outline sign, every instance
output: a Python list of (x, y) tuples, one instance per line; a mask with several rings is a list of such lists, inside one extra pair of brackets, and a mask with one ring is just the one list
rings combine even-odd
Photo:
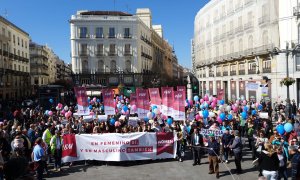
[(124, 96), (129, 97), (131, 96), (131, 93), (135, 93), (135, 87), (127, 87), (123, 88), (123, 90)]
[(106, 122), (108, 120), (108, 116), (106, 115), (98, 115), (98, 121), (101, 122)]
[(174, 120), (185, 120), (185, 105), (184, 92), (182, 91), (175, 91), (174, 94), (173, 112), (172, 118), (173, 116)]
[(84, 160), (116, 161), (126, 161), (139, 160), (169, 158), (175, 158), (176, 154), (176, 148), (175, 137), (173, 133), (151, 133), (142, 132), (138, 133), (134, 133), (120, 134), (116, 133), (102, 134), (84, 134), (78, 135), (70, 134), (63, 136), (63, 147), (62, 158), (63, 162), (79, 161)]
[(103, 89), (102, 92), (104, 107), (104, 111), (105, 115), (115, 115), (115, 111), (114, 98), (114, 93), (112, 89)]
[(161, 88), (162, 96), (162, 114), (166, 115), (167, 116), (172, 116), (173, 114), (173, 104), (174, 94), (173, 87), (163, 87)]
[(269, 117), (268, 112), (260, 112), (259, 115), (260, 118), (263, 119), (269, 119)]
[(138, 123), (138, 120), (140, 120), (136, 117), (130, 117), (128, 120), (128, 125), (130, 125), (134, 127), (137, 127)]
[(151, 106), (156, 105), (160, 110), (161, 103), (161, 99), (160, 95), (159, 88), (149, 88), (148, 91), (149, 89), (149, 94), (151, 102)]
[(137, 113), (139, 118), (146, 118), (147, 116), (148, 111), (149, 113), (149, 98), (148, 91), (145, 89), (139, 88), (138, 87), (136, 91), (137, 103)]
[(268, 96), (268, 87), (262, 87), (261, 90), (261, 96)]
[(257, 83), (249, 82), (249, 84), (248, 82), (246, 86), (249, 91), (254, 91), (258, 90), (259, 84)]
[(177, 91), (182, 91), (184, 96), (184, 100), (186, 100), (186, 86), (177, 86)]
[[(133, 105), (137, 105), (137, 101), (136, 94), (135, 92), (133, 93), (131, 93), (130, 96), (130, 105), (132, 106)], [(131, 108), (130, 113), (131, 114), (135, 114), (136, 112), (135, 110), (134, 112)]]
[(218, 137), (223, 135), (223, 131), (221, 130), (213, 130), (205, 129), (201, 129), (200, 135), (201, 134), (204, 136), (208, 136), (210, 134), (215, 134), (213, 135)]
[(85, 87), (74, 87), (75, 95), (77, 99), (77, 104), (78, 108), (77, 113), (80, 115), (88, 115), (90, 111), (89, 109), (89, 105), (86, 89)]
[(217, 98), (218, 100), (222, 100), (224, 97), (224, 89), (219, 89), (219, 91), (217, 93)]

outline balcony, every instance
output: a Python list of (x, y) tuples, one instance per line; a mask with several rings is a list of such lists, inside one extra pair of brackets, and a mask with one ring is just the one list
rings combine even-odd
[(4, 42), (10, 41), (10, 38), (7, 36), (3, 34), (0, 34), (0, 40)]
[(131, 39), (132, 37), (132, 35), (130, 35), (124, 34), (123, 38), (126, 39)]
[(248, 74), (256, 74), (256, 69), (248, 69)]
[(206, 46), (212, 45), (211, 44), (211, 39), (207, 39), (209, 40), (206, 40)]
[(216, 43), (219, 41), (219, 35), (216, 35), (213, 39), (215, 44)]
[(202, 74), (202, 77), (205, 78), (206, 78), (206, 74)]
[(213, 72), (209, 72), (209, 77), (214, 77), (214, 73)]
[(152, 56), (149, 55), (143, 52), (142, 51), (141, 56), (146, 58), (150, 60), (152, 60)]
[(244, 51), (245, 56), (250, 56), (254, 54), (254, 48), (249, 48)]
[(89, 35), (87, 34), (79, 34), (79, 38), (85, 39), (83, 38), (89, 38)]
[(260, 17), (258, 21), (259, 26), (260, 25), (262, 25), (266, 24), (270, 22), (270, 16), (268, 15), (263, 15), (265, 16)]
[(125, 51), (124, 54), (124, 56), (132, 56), (132, 52), (130, 51)]
[(101, 57), (104, 56), (104, 52), (102, 51), (96, 51), (95, 53), (97, 57)]
[(79, 56), (87, 56), (87, 50), (82, 50), (84, 51), (79, 51)]
[(260, 46), (256, 48), (256, 54), (267, 54), (271, 51), (272, 51), (274, 47), (273, 44), (268, 44), (266, 45)]
[(96, 34), (95, 38), (100, 39), (104, 38), (104, 35), (102, 34)]
[(109, 40), (110, 39), (112, 39), (116, 38), (116, 35), (108, 35)]
[(245, 0), (244, 6), (247, 7), (245, 6), (249, 6), (253, 4), (255, 0)]
[(271, 68), (263, 68), (263, 73), (271, 73)]
[(245, 70), (239, 70), (239, 75), (245, 75)]
[(241, 25), (239, 26), (235, 29), (235, 32), (236, 34), (244, 32), (243, 31), (243, 26)]
[(111, 56), (116, 56), (117, 55), (116, 51), (110, 50), (112, 51), (109, 51), (108, 55)]
[(220, 40), (222, 40), (226, 37), (226, 33), (225, 32), (220, 35)]
[(223, 74), (223, 76), (228, 76), (228, 71), (224, 71)]
[(30, 63), (30, 66), (31, 68), (40, 67), (47, 69), (48, 69), (48, 65), (47, 64), (39, 63)]
[(230, 74), (231, 76), (236, 75), (236, 71), (230, 71)]
[(221, 72), (217, 72), (216, 75), (217, 77), (221, 77)]
[(227, 32), (227, 36), (233, 36), (234, 34), (234, 30), (232, 29)]
[(253, 21), (251, 21), (247, 22), (244, 26), (244, 30), (246, 31), (247, 30), (253, 29), (254, 25), (253, 27)]

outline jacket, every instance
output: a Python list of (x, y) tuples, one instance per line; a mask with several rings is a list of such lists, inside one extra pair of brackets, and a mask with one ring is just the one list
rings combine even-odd
[(295, 154), (294, 154), (293, 158), (291, 160), (292, 167), (291, 170), (292, 168), (291, 172), (291, 176), (292, 180), (295, 180), (299, 178), (300, 176), (300, 153), (298, 152)]
[(222, 138), (222, 142), (223, 146), (225, 146), (229, 145), (232, 139), (232, 136), (229, 134), (223, 134)]
[(263, 150), (260, 157), (259, 158), (258, 162), (259, 162), (260, 167), (262, 170), (273, 171), (277, 171), (279, 168), (279, 160), (277, 154), (278, 153), (274, 153), (270, 156), (269, 157), (269, 152), (268, 152), (264, 150)]
[(231, 146), (230, 147), (233, 151), (235, 154), (243, 152), (242, 151), (242, 142), (240, 137), (235, 137)]
[(220, 148), (220, 144), (215, 140), (211, 141), (208, 141), (208, 148), (209, 148), (208, 152), (209, 156), (215, 156), (219, 155)]
[[(57, 149), (57, 136), (55, 135), (51, 138), (50, 145), (50, 149), (52, 154), (54, 154), (56, 149)], [(59, 136), (60, 140), (60, 145), (61, 147), (62, 145), (62, 138), (60, 137)], [(60, 149), (62, 147), (58, 148)]]
[[(203, 136), (201, 134), (197, 134), (199, 135), (199, 144), (200, 146), (204, 146), (203, 140)], [(194, 132), (191, 136), (191, 142), (192, 146), (195, 146), (195, 134)]]

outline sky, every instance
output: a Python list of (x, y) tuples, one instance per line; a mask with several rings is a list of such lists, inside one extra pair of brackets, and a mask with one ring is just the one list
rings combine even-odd
[(135, 14), (137, 8), (151, 8), (153, 24), (160, 24), (163, 26), (164, 38), (167, 39), (170, 44), (174, 46), (179, 63), (185, 67), (191, 68), (191, 39), (193, 38), (194, 24), (194, 20), (196, 13), (210, 0), (0, 0), (0, 15), (4, 17), (25, 31), (30, 34), (32, 41), (43, 45), (47, 44), (61, 59), (70, 64), (70, 25), (68, 21), (72, 15), (76, 14), (77, 10), (112, 10), (128, 12), (132, 14)]

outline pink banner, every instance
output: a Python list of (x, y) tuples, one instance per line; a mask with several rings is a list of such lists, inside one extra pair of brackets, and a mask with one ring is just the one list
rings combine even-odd
[(77, 113), (81, 115), (89, 114), (89, 107), (88, 107), (89, 105), (86, 89), (85, 87), (74, 87), (75, 95), (77, 99), (77, 104), (78, 108)]
[(185, 97), (183, 97), (185, 101), (186, 99), (186, 86), (177, 86), (177, 91), (182, 91), (183, 92), (183, 96)]
[(115, 115), (115, 111), (114, 98), (114, 93), (112, 89), (103, 89), (102, 92), (104, 107), (105, 116), (106, 115)]
[(174, 94), (173, 111), (173, 115), (171, 116), (175, 119), (173, 120), (185, 120), (185, 100), (183, 91), (175, 91)]
[(139, 118), (146, 118), (147, 116), (148, 111), (149, 113), (149, 99), (148, 90), (140, 88), (137, 88), (136, 90), (137, 106), (137, 113)]
[(173, 112), (173, 102), (174, 94), (173, 87), (163, 87), (161, 88), (162, 94), (162, 113), (167, 116), (172, 116)]
[(158, 88), (149, 88), (149, 94), (151, 101), (151, 105), (155, 105), (160, 107), (161, 105), (161, 100), (160, 93)]
[[(137, 99), (136, 92), (132, 93), (130, 95), (130, 105), (133, 106), (133, 105), (137, 106)], [(135, 114), (136, 113), (136, 109), (131, 109), (130, 114)]]

